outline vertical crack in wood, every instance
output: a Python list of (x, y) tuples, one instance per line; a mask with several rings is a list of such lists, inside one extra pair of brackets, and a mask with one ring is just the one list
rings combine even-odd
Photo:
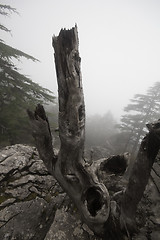
[[(124, 239), (124, 232), (128, 233), (128, 227), (131, 232), (134, 228), (134, 219), (138, 203), (142, 196), (150, 174), (153, 163), (160, 147), (160, 120), (153, 124), (147, 124), (149, 132), (143, 140), (136, 159), (125, 193), (117, 194), (111, 201), (107, 188), (98, 180), (98, 171), (114, 172), (116, 174), (123, 174), (128, 164), (129, 154), (125, 154), (111, 157), (107, 159), (101, 159), (88, 167), (83, 160), (85, 129), (85, 109), (80, 66), (80, 60), (78, 48), (78, 34), (76, 26), (70, 30), (62, 29), (57, 37), (53, 36), (53, 43), (58, 86), (59, 100), (59, 133), (61, 145), (58, 156), (55, 156), (53, 149), (51, 132), (45, 112), (41, 105), (37, 106), (35, 113), (27, 111), (32, 124), (33, 132), (39, 154), (47, 168), (57, 180), (62, 187), (74, 202), (78, 209), (84, 222), (98, 235), (104, 236), (108, 239)], [(118, 199), (116, 204), (115, 199)], [(121, 204), (120, 208), (117, 206)], [(117, 162), (119, 163), (117, 168)]]
[(55, 176), (68, 193), (75, 203), (81, 214), (83, 219), (93, 231), (102, 234), (104, 230), (104, 224), (108, 219), (110, 207), (109, 193), (103, 184), (99, 182), (95, 172), (85, 169), (83, 157), (84, 150), (85, 128), (85, 108), (80, 65), (81, 61), (79, 54), (78, 45), (79, 45), (77, 28), (76, 26), (69, 30), (62, 29), (57, 37), (53, 36), (53, 42), (55, 61), (57, 76), (59, 99), (59, 133), (61, 142), (61, 146), (57, 162), (55, 168)]

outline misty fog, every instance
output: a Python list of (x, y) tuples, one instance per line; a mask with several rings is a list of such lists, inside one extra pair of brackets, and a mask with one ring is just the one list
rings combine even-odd
[(160, 62), (160, 25), (160, 2), (156, 0), (129, 1), (123, 0), (80, 1), (49, 0), (45, 1), (39, 0), (31, 0), (25, 1), (17, 0), (13, 1), (9, 0), (3, 0), (1, 4), (7, 4), (16, 8), (20, 15), (14, 14), (9, 18), (3, 18), (2, 21), (8, 28), (12, 30), (12, 34), (2, 33), (2, 37), (8, 44), (25, 52), (39, 59), (40, 62), (36, 63), (27, 60), (17, 63), (23, 73), (30, 76), (32, 80), (51, 90), (57, 95), (57, 87), (52, 44), (52, 35), (57, 35), (61, 28), (70, 28), (77, 24), (78, 26), (82, 77), (85, 97), (86, 111), (88, 117), (98, 113), (102, 116), (110, 110), (117, 121), (123, 113), (123, 108), (128, 104), (130, 99), (137, 93), (145, 93), (149, 86), (160, 80), (160, 74), (159, 70)]

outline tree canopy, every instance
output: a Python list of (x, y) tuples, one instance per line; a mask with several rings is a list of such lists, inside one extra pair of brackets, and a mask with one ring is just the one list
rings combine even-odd
[(120, 125), (119, 126), (120, 129), (128, 134), (128, 137), (125, 151), (131, 151), (132, 153), (136, 152), (137, 149), (139, 145), (140, 141), (144, 136), (146, 133), (146, 129), (145, 124), (148, 123), (152, 122), (158, 119), (160, 114), (160, 82), (156, 82), (153, 86), (149, 88), (146, 94), (136, 94), (132, 100), (131, 98), (131, 103), (127, 105), (123, 110), (127, 113), (126, 114), (122, 116)]
[[(9, 143), (24, 142), (27, 137), (28, 121), (26, 113), (26, 108), (32, 108), (38, 103), (53, 102), (55, 97), (51, 91), (42, 87), (38, 84), (34, 82), (28, 77), (22, 74), (14, 62), (15, 59), (19, 60), (23, 57), (34, 62), (39, 60), (23, 52), (8, 45), (1, 38), (0, 40), (0, 99), (0, 113), (1, 111), (0, 120), (0, 141), (2, 145), (9, 142)], [(17, 13), (15, 8), (8, 5), (0, 5), (0, 14), (3, 16), (8, 16), (13, 13)], [(5, 31), (9, 33), (11, 30), (7, 28), (2, 24), (0, 24), (0, 30)]]

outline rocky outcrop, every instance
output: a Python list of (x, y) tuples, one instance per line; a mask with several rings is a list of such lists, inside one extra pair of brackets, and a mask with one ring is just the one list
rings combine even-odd
[[(47, 171), (43, 163), (39, 158), (36, 149), (33, 147), (20, 144), (3, 148), (0, 152), (0, 240), (55, 240), (99, 240), (87, 226), (81, 221), (77, 210), (69, 198), (64, 192), (54, 178)], [(140, 240), (145, 239), (156, 240), (160, 239), (160, 197), (158, 187), (159, 189), (159, 166), (157, 162), (154, 166), (155, 171), (152, 170), (151, 178), (137, 212), (137, 221), (140, 232), (134, 237), (134, 240)], [(103, 183), (105, 181), (111, 195), (112, 195), (116, 187), (116, 191), (123, 189), (126, 182), (123, 178), (119, 178), (117, 183), (117, 177), (113, 175), (105, 177), (105, 173), (102, 173)]]
[(20, 144), (6, 147), (0, 151), (0, 240), (34, 240), (69, 239), (97, 239), (85, 224), (81, 223), (77, 210), (56, 181), (47, 171), (43, 163), (39, 158), (36, 149), (33, 147)]
[(87, 227), (87, 225), (80, 221), (79, 215), (76, 209), (73, 208), (73, 206), (70, 208), (66, 207), (62, 207), (62, 208), (57, 210), (56, 213), (54, 221), (49, 231), (46, 236), (45, 240), (101, 240), (101, 238), (96, 237), (92, 231)]
[(0, 239), (26, 239), (24, 240), (32, 239), (39, 240), (44, 238), (50, 227), (53, 221), (57, 208), (62, 204), (65, 194), (54, 179), (49, 174), (44, 166), (42, 161), (39, 159), (35, 148), (29, 146), (19, 145), (14, 145), (3, 149), (0, 153)]

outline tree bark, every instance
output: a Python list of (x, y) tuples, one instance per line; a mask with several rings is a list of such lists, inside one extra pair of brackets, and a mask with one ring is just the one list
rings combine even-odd
[(143, 195), (144, 191), (149, 179), (151, 170), (154, 162), (159, 150), (160, 146), (160, 119), (156, 122), (151, 124), (146, 125), (149, 131), (149, 132), (143, 139), (140, 146), (135, 163), (134, 163), (133, 167), (126, 190), (123, 196), (121, 204), (121, 223), (123, 224), (125, 223), (131, 231), (134, 231), (135, 227), (135, 217), (137, 206)]
[(107, 159), (102, 159), (96, 163), (91, 164), (90, 166), (85, 163), (83, 154), (84, 150), (85, 130), (85, 109), (81, 75), (80, 64), (81, 60), (79, 56), (78, 45), (78, 37), (77, 28), (76, 26), (70, 30), (61, 29), (58, 37), (53, 36), (53, 43), (58, 86), (59, 100), (59, 132), (61, 147), (57, 157), (53, 150), (51, 134), (49, 124), (44, 110), (42, 106), (38, 105), (34, 114), (28, 110), (28, 114), (32, 123), (33, 129), (33, 134), (39, 154), (50, 173), (54, 176), (76, 205), (81, 215), (83, 220), (90, 228), (96, 234), (107, 237), (107, 239), (123, 239), (123, 231), (129, 235), (127, 229), (131, 229), (132, 216), (135, 216), (137, 205), (141, 198), (149, 177), (150, 171), (159, 148), (159, 122), (151, 128), (149, 125), (150, 132), (142, 142), (140, 150), (127, 188), (124, 194), (115, 195), (115, 199), (111, 200), (107, 189), (103, 183), (99, 181), (98, 175), (98, 171), (108, 171), (117, 174), (122, 174), (126, 169), (128, 161), (128, 154), (113, 156)]
[(34, 136), (39, 153), (47, 168), (58, 181), (74, 202), (79, 210), (84, 221), (96, 234), (103, 234), (104, 230), (104, 223), (108, 220), (110, 209), (110, 201), (109, 194), (104, 184), (100, 183), (94, 171), (86, 167), (83, 157), (84, 147), (85, 121), (85, 110), (80, 66), (80, 59), (78, 49), (78, 40), (77, 27), (70, 30), (61, 30), (61, 31), (58, 37), (53, 37), (53, 45), (55, 52), (55, 60), (58, 84), (59, 102), (59, 133), (61, 145), (57, 160), (51, 146), (51, 136), (47, 119), (41, 106), (38, 106), (34, 114), (29, 111), (28, 112), (33, 124)]

